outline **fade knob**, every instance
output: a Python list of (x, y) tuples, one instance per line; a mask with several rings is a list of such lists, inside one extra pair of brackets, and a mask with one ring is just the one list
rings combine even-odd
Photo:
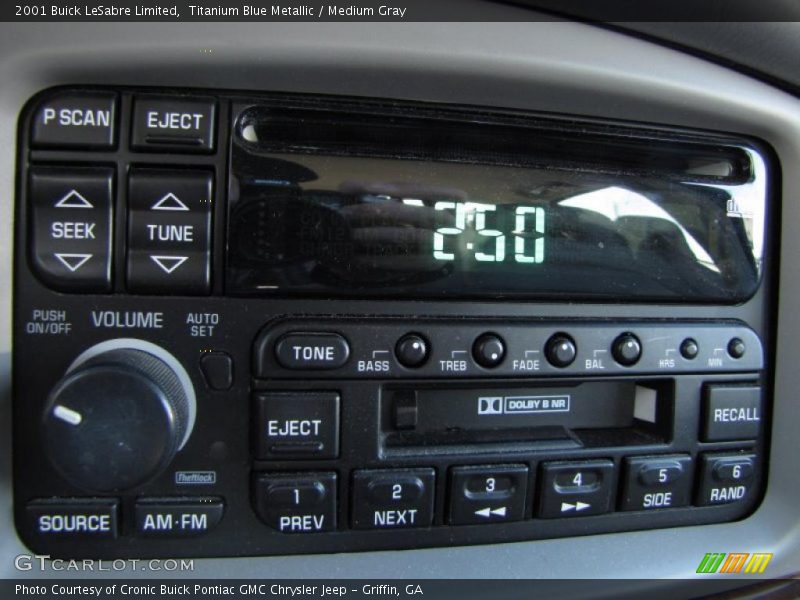
[(176, 359), (159, 347), (140, 341), (135, 348), (106, 342), (102, 345), (110, 349), (83, 353), (52, 391), (48, 399), (42, 425), (45, 452), (54, 467), (67, 481), (84, 490), (95, 492), (109, 492), (130, 489), (147, 482), (163, 472), (190, 435), (195, 415), (195, 395), (188, 376)]

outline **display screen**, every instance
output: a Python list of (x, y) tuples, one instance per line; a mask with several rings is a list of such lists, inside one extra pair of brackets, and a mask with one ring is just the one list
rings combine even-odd
[(756, 153), (745, 148), (660, 140), (640, 140), (574, 131), (429, 119), (252, 108), (240, 115), (232, 150), (227, 287), (234, 293), (388, 297), (501, 297), (740, 302), (754, 293), (760, 280), (765, 222), (765, 167)]

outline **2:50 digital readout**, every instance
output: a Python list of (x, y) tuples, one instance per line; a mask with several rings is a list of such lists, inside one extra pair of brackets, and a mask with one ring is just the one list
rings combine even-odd
[[(509, 231), (487, 227), (487, 216), (499, 213), (497, 205), (487, 203), (446, 201), (437, 201), (433, 207), (435, 211), (450, 212), (453, 216), (452, 224), (437, 228), (433, 234), (433, 259), (444, 261), (454, 261), (457, 254), (467, 254), (459, 248), (471, 251), (475, 261), (490, 263), (504, 262), (507, 256), (513, 255), (513, 259), (516, 263), (527, 264), (541, 264), (545, 259), (545, 211), (542, 207), (518, 206), (514, 207), (513, 228)], [(410, 206), (424, 206), (422, 200), (404, 198), (403, 203)], [(470, 231), (480, 238), (490, 238), (476, 242), (466, 241)], [(509, 252), (506, 245), (513, 238), (513, 246)]]

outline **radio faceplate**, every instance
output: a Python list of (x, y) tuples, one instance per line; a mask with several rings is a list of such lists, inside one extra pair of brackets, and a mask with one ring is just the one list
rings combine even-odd
[[(487, 115), (471, 109), (277, 95), (254, 98), (231, 94), (72, 89), (50, 91), (31, 101), (20, 122), (20, 157), (17, 211), (14, 328), (15, 519), (21, 536), (32, 549), (55, 556), (227, 556), (401, 548), (523, 540), (728, 521), (744, 517), (755, 509), (763, 492), (770, 393), (770, 243), (765, 220), (754, 290), (736, 304), (687, 291), (676, 305), (620, 293), (613, 303), (576, 303), (567, 288), (544, 304), (511, 295), (500, 301), (393, 294), (375, 288), (320, 297), (319, 290), (269, 289), (243, 294), (229, 267), (236, 239), (228, 221), (239, 165), (228, 143), (243, 107), (265, 105), (369, 114), (393, 113), (469, 123)], [(529, 121), (579, 141), (577, 157), (591, 157), (588, 129), (615, 142), (635, 138), (716, 148), (746, 148), (745, 157), (759, 157), (760, 203), (767, 207), (767, 152), (751, 141), (724, 136), (544, 119), (494, 111), (490, 120)], [(702, 175), (704, 186), (734, 186), (727, 178), (754, 175), (722, 152), (733, 174)], [(670, 181), (668, 160), (655, 177)], [(624, 152), (630, 173), (637, 161)], [(753, 228), (737, 240), (744, 248)]]

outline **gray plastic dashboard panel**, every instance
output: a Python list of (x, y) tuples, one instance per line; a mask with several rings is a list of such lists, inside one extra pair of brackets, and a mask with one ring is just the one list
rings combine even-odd
[[(800, 322), (793, 314), (800, 301), (800, 276), (795, 265), (800, 253), (800, 238), (791, 226), (800, 221), (800, 171), (786, 166), (800, 164), (800, 100), (762, 83), (678, 52), (584, 24), (523, 22), (514, 8), (495, 9), (508, 23), (322, 24), (0, 24), (0, 134), (7, 143), (0, 145), (0, 223), (12, 223), (16, 127), (19, 111), (29, 97), (47, 87), (65, 84), (146, 85), (345, 94), (506, 107), (703, 128), (757, 136), (773, 146), (783, 166), (783, 220), (775, 393), (769, 485), (764, 502), (754, 515), (738, 523), (534, 542), (425, 550), (294, 557), (195, 560), (194, 577), (405, 577), (422, 578), (475, 576), (573, 578), (691, 577), (706, 551), (774, 552), (768, 575), (785, 576), (800, 571), (800, 520), (796, 515), (800, 486), (795, 463), (800, 446), (795, 424), (800, 422), (800, 404), (796, 400), (800, 371), (795, 366), (795, 340), (800, 339)], [(6, 224), (6, 235), (0, 236), (0, 533), (0, 577), (14, 577), (13, 556), (28, 552), (16, 538), (11, 518), (10, 401), (11, 227)], [(42, 576), (82, 576), (74, 572), (46, 572)], [(133, 573), (119, 570), (98, 576), (129, 576)]]

